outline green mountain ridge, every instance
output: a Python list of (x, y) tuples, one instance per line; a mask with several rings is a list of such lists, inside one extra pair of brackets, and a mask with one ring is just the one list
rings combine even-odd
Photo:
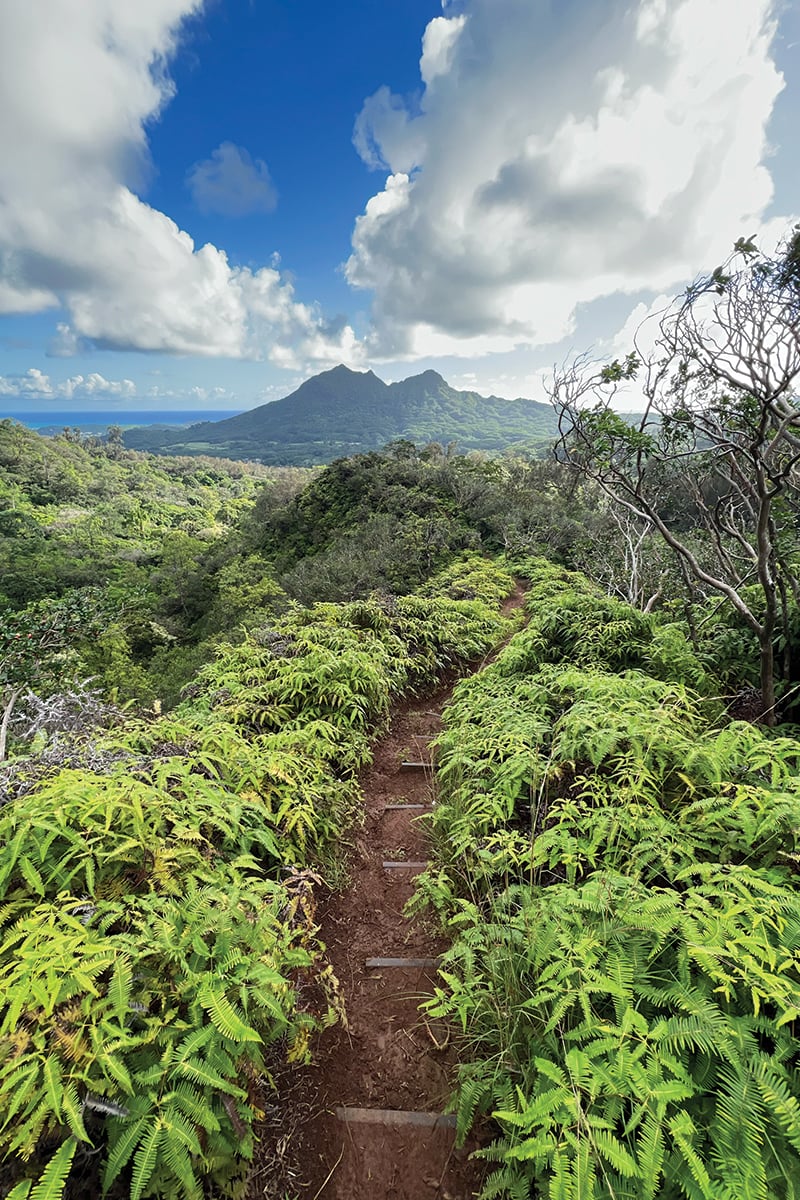
[(528, 399), (508, 400), (453, 388), (433, 369), (389, 385), (370, 371), (360, 373), (341, 365), (311, 378), (288, 396), (227, 419), (172, 429), (147, 426), (124, 431), (124, 443), (130, 448), (161, 454), (222, 456), (239, 460), (258, 460), (268, 464), (299, 464), (324, 463), (340, 456), (374, 449), (399, 438), (416, 442), (457, 442), (460, 451), (472, 449), (498, 450), (508, 446), (528, 446), (552, 438), (556, 431), (555, 415), (549, 405)]

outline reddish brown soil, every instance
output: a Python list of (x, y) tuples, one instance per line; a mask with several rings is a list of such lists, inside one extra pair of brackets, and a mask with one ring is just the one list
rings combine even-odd
[[(299, 1073), (306, 1116), (300, 1137), (303, 1149), (295, 1186), (302, 1200), (471, 1200), (480, 1184), (479, 1165), (468, 1158), (475, 1144), (457, 1150), (453, 1130), (343, 1122), (334, 1115), (337, 1106), (442, 1113), (451, 1094), (455, 1055), (447, 1028), (420, 1013), (418, 1005), (431, 994), (436, 978), (436, 968), (365, 968), (366, 958), (433, 958), (445, 948), (444, 940), (421, 923), (408, 920), (402, 911), (413, 890), (413, 870), (386, 870), (383, 860), (426, 860), (427, 848), (419, 810), (385, 812), (386, 806), (400, 802), (432, 804), (432, 772), (402, 772), (402, 761), (430, 761), (430, 743), (440, 729), (441, 714), (453, 687), (445, 684), (432, 694), (397, 707), (387, 735), (376, 745), (374, 761), (361, 780), (365, 804), (365, 823), (356, 835), (349, 889), (332, 897), (320, 915), (321, 935), (342, 988), (348, 1023), (325, 1032), (315, 1050), (315, 1065)], [(507, 612), (523, 603), (520, 589), (506, 604)]]
[(413, 890), (413, 870), (384, 870), (383, 860), (423, 860), (428, 856), (418, 810), (385, 812), (385, 806), (402, 802), (431, 804), (431, 773), (399, 771), (403, 760), (430, 760), (429, 742), (439, 730), (440, 714), (451, 692), (446, 688), (397, 710), (388, 735), (375, 748), (375, 761), (362, 780), (366, 811), (364, 828), (358, 832), (348, 891), (335, 897), (321, 919), (321, 934), (344, 994), (349, 1028), (338, 1027), (324, 1035), (311, 1076), (321, 1109), (303, 1135), (309, 1157), (303, 1197), (312, 1200), (421, 1200), (425, 1197), (464, 1200), (473, 1195), (474, 1171), (464, 1151), (454, 1151), (454, 1131), (344, 1123), (335, 1117), (336, 1106), (442, 1112), (451, 1091), (452, 1050), (445, 1030), (420, 1015), (418, 1005), (432, 991), (436, 968), (365, 968), (365, 960), (372, 957), (431, 958), (443, 951), (444, 943), (420, 924), (407, 921), (402, 911)]

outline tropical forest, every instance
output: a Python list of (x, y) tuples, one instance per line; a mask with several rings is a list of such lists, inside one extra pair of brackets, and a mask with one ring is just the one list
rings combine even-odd
[[(659, 315), (651, 349), (600, 362), (586, 355), (556, 370), (550, 382), (552, 434), (533, 449), (403, 439), (306, 466), (132, 449), (120, 433), (42, 436), (11, 418), (0, 421), (0, 1189), (3, 1200), (256, 1200), (384, 1200), (799, 1200), (800, 1184), (800, 231), (771, 257), (743, 238), (726, 264), (696, 281)], [(618, 411), (624, 391), (636, 393), (637, 413)]]

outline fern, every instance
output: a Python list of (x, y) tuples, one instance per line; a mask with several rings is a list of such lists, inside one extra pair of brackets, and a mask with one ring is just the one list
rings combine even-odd
[(7, 1200), (62, 1200), (64, 1187), (74, 1158), (78, 1143), (75, 1138), (68, 1138), (59, 1148), (47, 1164), (36, 1182), (29, 1180), (24, 1180), (15, 1185), (8, 1194)]
[(165, 1137), (166, 1132), (160, 1117), (154, 1117), (144, 1125), (134, 1157), (130, 1196), (132, 1200), (140, 1200), (151, 1180), (158, 1160), (159, 1150), (159, 1145)]
[(218, 1030), (228, 1039), (239, 1042), (258, 1042), (262, 1040), (258, 1032), (247, 1025), (223, 991), (216, 988), (209, 982), (204, 982), (198, 991), (198, 1001), (208, 1013)]
[(798, 1053), (790, 1032), (800, 1017), (800, 896), (790, 869), (797, 859), (799, 748), (795, 739), (720, 719), (708, 678), (676, 632), (603, 597), (577, 575), (530, 563), (529, 623), (489, 668), (456, 687), (437, 749), (438, 802), (431, 822), (437, 859), (420, 882), (416, 908), (429, 904), (447, 921), (454, 939), (428, 1010), (461, 1029), (467, 1066), (459, 1075), (456, 1108), (461, 1138), (479, 1113), (492, 1113), (501, 1136), (482, 1154), (496, 1165), (482, 1197), (542, 1195), (552, 1200), (795, 1200), (800, 1193)]
[(30, 1200), (60, 1200), (65, 1182), (74, 1158), (78, 1143), (75, 1137), (71, 1137), (64, 1142), (47, 1165), (31, 1193)]
[[(131, 1197), (200, 1197), (206, 1185), (226, 1189), (252, 1151), (255, 1110), (249, 1081), (265, 1070), (266, 1047), (277, 1044), (290, 1062), (307, 1058), (311, 1032), (341, 1016), (341, 998), (316, 933), (313, 886), (337, 852), (344, 832), (357, 816), (360, 796), (354, 773), (370, 759), (370, 740), (385, 724), (391, 698), (433, 679), (440, 670), (484, 656), (513, 628), (496, 608), (514, 584), (506, 568), (471, 557), (455, 564), (421, 596), (290, 610), (279, 622), (280, 655), (254, 636), (223, 646), (197, 679), (195, 696), (167, 717), (131, 723), (104, 736), (100, 749), (111, 756), (109, 770), (57, 770), (0, 811), (0, 1151), (28, 1159), (55, 1136), (88, 1143), (85, 1114), (91, 1112), (107, 1189), (129, 1185)], [(293, 980), (316, 972), (318, 1011), (299, 1009)]]

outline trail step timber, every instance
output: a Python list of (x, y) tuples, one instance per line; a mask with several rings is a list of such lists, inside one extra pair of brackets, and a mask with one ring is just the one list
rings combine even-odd
[(401, 860), (399, 861), (383, 861), (382, 865), (383, 869), (411, 869), (420, 871), (426, 869), (429, 864), (429, 860)]
[(456, 1115), (403, 1110), (336, 1107), (335, 1114), (338, 1119), (347, 1123), (358, 1124), (377, 1124), (391, 1126), (415, 1126), (431, 1129), (456, 1128)]
[[(411, 699), (396, 707), (387, 735), (376, 745), (372, 762), (360, 776), (365, 809), (363, 829), (355, 841), (353, 887), (331, 897), (320, 913), (321, 934), (340, 985), (350, 1024), (326, 1030), (320, 1051), (305, 1077), (304, 1094), (319, 1096), (315, 1114), (303, 1127), (303, 1180), (298, 1189), (299, 1200), (473, 1200), (480, 1187), (482, 1168), (470, 1156), (482, 1139), (474, 1136), (456, 1147), (456, 1118), (445, 1113), (457, 1066), (457, 1047), (448, 1030), (431, 1029), (418, 1006), (433, 993), (447, 938), (404, 915), (404, 904), (413, 892), (415, 872), (427, 864), (418, 860), (428, 853), (426, 823), (415, 818), (434, 809), (435, 740), (441, 731), (441, 712), (451, 693), (447, 684), (425, 698)], [(409, 859), (384, 868), (382, 859), (401, 845)], [(519, 588), (504, 610), (520, 607), (523, 593)], [(247, 1200), (259, 1200), (261, 1189), (250, 1193)], [(399, 957), (378, 957), (381, 948)], [(399, 809), (409, 809), (407, 818), (397, 816)]]
[(441, 962), (441, 957), (399, 958), (384, 957), (366, 958), (365, 963), (366, 969), (396, 968), (400, 969), (419, 968), (438, 968)]

